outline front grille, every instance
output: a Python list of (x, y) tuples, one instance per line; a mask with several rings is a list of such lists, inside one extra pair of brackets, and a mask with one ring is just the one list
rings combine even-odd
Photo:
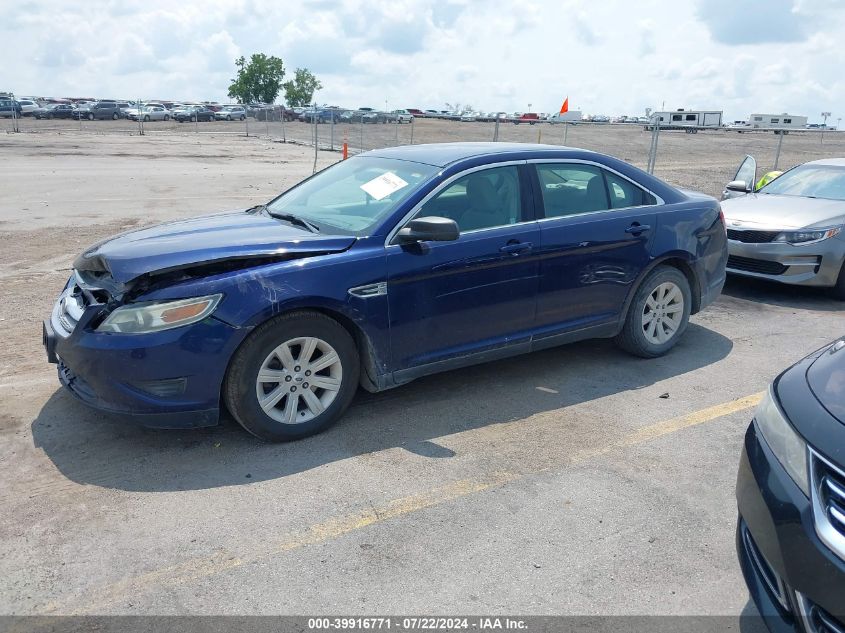
[(60, 323), (66, 332), (70, 333), (74, 330), (85, 309), (85, 300), (83, 295), (78, 287), (74, 286), (70, 293), (66, 294), (60, 299), (58, 317)]
[(845, 473), (817, 454), (813, 452), (811, 470), (813, 486), (812, 491), (815, 526), (820, 539), (836, 554), (845, 561)]
[(778, 262), (730, 255), (728, 259), (727, 268), (737, 270), (773, 275), (781, 275), (787, 270), (787, 266)]
[(727, 228), (727, 239), (747, 243), (769, 243), (773, 241), (776, 236), (781, 232), (778, 231), (739, 230)]
[(92, 306), (105, 304), (107, 300), (102, 295), (107, 294), (104, 290), (91, 286), (76, 274), (68, 286), (59, 298), (54, 307), (52, 315), (52, 324), (58, 335), (65, 337), (70, 335), (75, 329), (86, 310)]
[(762, 554), (757, 547), (744, 521), (741, 530), (742, 538), (745, 548), (749, 555), (749, 558), (757, 574), (763, 581), (772, 595), (784, 610), (790, 611), (785, 586), (781, 579)]
[(814, 603), (801, 593), (796, 592), (796, 596), (800, 605), (805, 626), (805, 630), (809, 633), (845, 633), (845, 623), (822, 608)]

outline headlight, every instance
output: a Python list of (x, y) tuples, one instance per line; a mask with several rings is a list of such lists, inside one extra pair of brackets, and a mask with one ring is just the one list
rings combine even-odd
[(809, 488), (806, 443), (795, 431), (787, 420), (776, 402), (771, 385), (755, 413), (755, 419), (758, 427), (766, 442), (778, 460), (805, 495), (809, 497)]
[(212, 313), (222, 297), (221, 293), (208, 296), (181, 300), (127, 305), (116, 309), (110, 314), (96, 330), (104, 332), (135, 333), (149, 333), (187, 325), (200, 321)]
[(835, 227), (833, 228), (814, 230), (790, 231), (781, 233), (775, 237), (774, 242), (782, 242), (793, 244), (803, 244), (825, 240), (838, 234), (842, 231), (841, 227)]

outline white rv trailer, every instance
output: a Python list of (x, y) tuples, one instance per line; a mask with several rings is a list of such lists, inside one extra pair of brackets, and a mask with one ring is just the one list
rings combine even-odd
[[(685, 128), (689, 131), (696, 131), (699, 129), (717, 129), (721, 127), (722, 121), (722, 111), (707, 111), (679, 109), (675, 111), (656, 112), (651, 116), (658, 118), (659, 127), (662, 129)], [(647, 125), (646, 128), (651, 130), (651, 125)]]
[(780, 114), (751, 114), (748, 119), (748, 126), (755, 128), (796, 129), (804, 129), (809, 118), (805, 116), (792, 115), (785, 113)]

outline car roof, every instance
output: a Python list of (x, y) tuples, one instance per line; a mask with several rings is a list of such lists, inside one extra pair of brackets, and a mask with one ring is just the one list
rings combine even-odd
[(481, 156), (494, 156), (505, 157), (509, 154), (531, 154), (537, 157), (552, 156), (564, 151), (592, 152), (569, 147), (540, 144), (512, 143), (499, 142), (461, 142), (451, 143), (424, 144), (381, 149), (368, 152), (365, 155), (414, 161), (440, 167), (444, 167), (455, 162)]
[(826, 158), (808, 162), (804, 164), (812, 165), (829, 166), (837, 166), (841, 167), (845, 166), (845, 158)]

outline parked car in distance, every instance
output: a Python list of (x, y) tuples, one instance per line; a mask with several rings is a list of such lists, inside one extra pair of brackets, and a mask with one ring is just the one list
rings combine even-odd
[(362, 118), (363, 123), (370, 123), (374, 124), (379, 123), (386, 123), (388, 119), (387, 114), (373, 110), (369, 110), (367, 111), (363, 111)]
[(21, 108), (21, 112), (22, 116), (31, 116), (34, 112), (39, 106), (37, 102), (33, 100), (27, 99), (21, 99), (17, 101)]
[(19, 103), (15, 100), (8, 97), (0, 97), (0, 117), (9, 118), (22, 118), (22, 109)]
[(78, 107), (76, 111), (76, 117), (83, 118), (90, 120), (120, 119), (122, 115), (120, 108), (115, 101), (98, 101), (93, 103)]
[(427, 114), (421, 110), (416, 108), (407, 108), (406, 111), (413, 116), (419, 118), (424, 118), (428, 115)]
[(845, 338), (813, 353), (779, 375), (770, 386), (758, 408), (746, 433), (736, 484), (738, 512), (736, 547), (741, 568), (752, 600), (772, 631), (794, 631), (798, 633), (835, 633), (845, 630), (845, 459)]
[(196, 121), (204, 122), (216, 121), (215, 112), (209, 109), (205, 106), (192, 106), (178, 112), (174, 116), (175, 120), (181, 123), (187, 121), (198, 122)]
[(513, 119), (513, 123), (516, 124), (527, 122), (531, 125), (535, 124), (540, 120), (539, 113), (529, 113), (521, 113), (518, 117)]
[(139, 106), (126, 108), (125, 110), (127, 118), (134, 120), (152, 121), (169, 120), (171, 113), (161, 103), (146, 103)]
[(308, 109), (299, 115), (299, 120), (305, 122), (312, 123), (316, 122), (320, 124), (330, 123), (334, 119), (335, 121), (339, 120), (340, 115), (339, 111), (329, 108), (317, 108), (316, 110), (312, 109)]
[(400, 109), (392, 111), (390, 120), (400, 123), (410, 123), (414, 120), (414, 115), (410, 111), (403, 109)]
[(467, 111), (458, 115), (458, 119), (463, 122), (475, 122), (477, 119), (477, 114), (471, 111)]
[(228, 121), (237, 120), (244, 121), (246, 118), (246, 109), (241, 105), (227, 105), (222, 107), (219, 111), (215, 112), (215, 118), (218, 120), (224, 120)]
[(727, 267), (728, 273), (790, 284), (823, 287), (835, 298), (845, 301), (845, 158), (822, 159), (796, 166), (756, 190), (757, 166), (753, 157), (747, 156), (731, 182), (726, 185), (723, 207), (727, 222), (729, 257)]
[(37, 119), (71, 118), (74, 117), (75, 108), (70, 104), (53, 103), (37, 109), (31, 114)]
[(456, 143), (397, 147), (368, 152), (328, 167), (265, 204), (243, 211), (193, 218), (125, 233), (86, 249), (73, 263), (74, 270), (43, 327), (43, 342), (64, 386), (85, 402), (114, 412), (137, 415), (151, 426), (209, 426), (217, 423), (221, 401), (248, 431), (268, 441), (296, 439), (324, 430), (343, 413), (360, 385), (371, 392), (391, 388), (428, 374), (588, 338), (613, 337), (622, 349), (649, 359), (669, 352), (683, 335), (690, 315), (710, 304), (722, 290), (727, 250), (719, 203), (708, 196), (681, 191), (623, 161), (591, 151), (516, 143)]

